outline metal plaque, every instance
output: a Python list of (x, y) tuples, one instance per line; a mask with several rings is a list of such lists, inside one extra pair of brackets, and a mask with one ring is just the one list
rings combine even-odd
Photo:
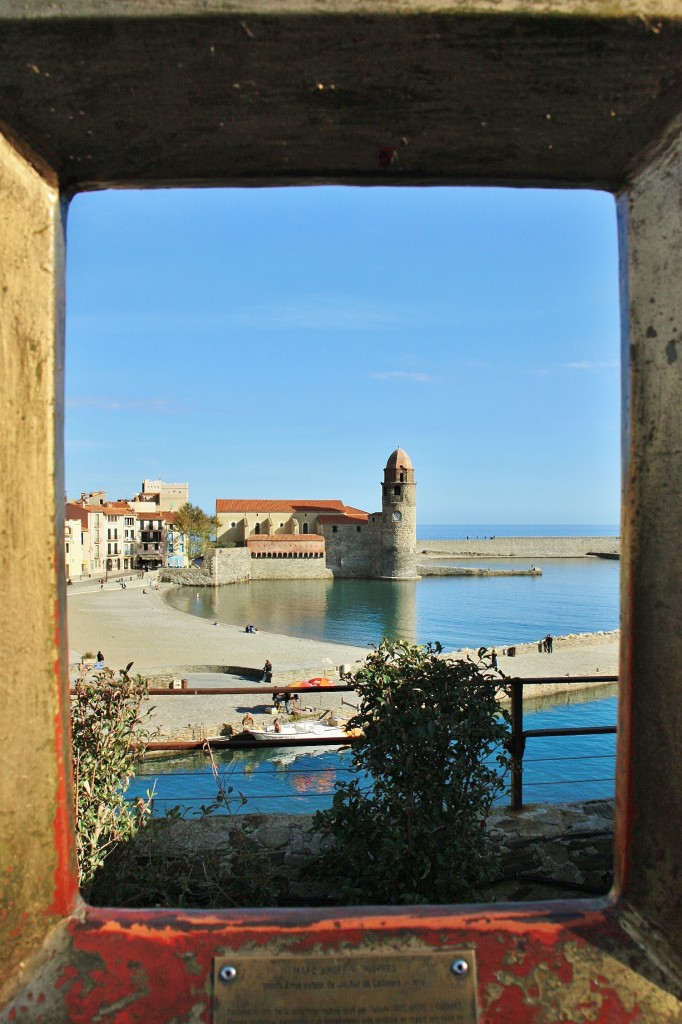
[(214, 960), (214, 1024), (476, 1024), (478, 1017), (476, 998), (476, 964), (474, 951), (469, 949), (435, 953), (407, 952), (388, 954), (311, 955), (266, 957), (257, 955), (238, 955)]

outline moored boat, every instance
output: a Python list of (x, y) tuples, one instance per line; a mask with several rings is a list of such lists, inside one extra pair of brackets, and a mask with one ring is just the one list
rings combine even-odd
[(319, 721), (298, 722), (276, 723), (265, 728), (250, 727), (233, 737), (233, 741), (237, 743), (247, 738), (256, 742), (282, 745), (304, 743), (348, 743), (358, 734), (357, 730), (348, 730), (342, 726), (335, 726)]

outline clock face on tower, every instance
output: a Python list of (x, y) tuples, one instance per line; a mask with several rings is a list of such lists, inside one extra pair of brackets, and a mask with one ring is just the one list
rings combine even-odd
[(392, 514), (392, 520), (395, 522), (400, 522), (402, 518), (402, 515), (400, 511), (394, 511)]

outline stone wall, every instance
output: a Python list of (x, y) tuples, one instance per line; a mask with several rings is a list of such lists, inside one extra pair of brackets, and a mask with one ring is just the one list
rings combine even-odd
[[(517, 814), (506, 808), (497, 809), (490, 817), (490, 830), (501, 851), (502, 878), (481, 891), (481, 901), (505, 901), (566, 898), (606, 893), (612, 883), (612, 858), (613, 800), (561, 804), (534, 805)], [(183, 858), (195, 863), (196, 858), (220, 855), (228, 877), (232, 829), (242, 826), (258, 848), (267, 852), (281, 893), (279, 905), (323, 906), (335, 901), (334, 891), (316, 879), (315, 861), (334, 840), (313, 830), (311, 815), (244, 815), (212, 816), (196, 820), (177, 820), (164, 824), (163, 843), (171, 848), (179, 870)], [(135, 837), (142, 857), (153, 856), (154, 829), (147, 829)]]
[(326, 558), (288, 558), (250, 558), (250, 577), (254, 580), (320, 579), (333, 579), (333, 574), (327, 567)]
[(162, 582), (170, 582), (178, 585), (198, 587), (206, 587), (213, 586), (214, 584), (212, 575), (203, 569), (195, 566), (191, 566), (184, 569), (167, 567), (158, 570), (158, 579)]
[(463, 567), (454, 565), (446, 566), (426, 563), (417, 565), (416, 570), (420, 576), (498, 577), (513, 576), (542, 576), (542, 571), (538, 569), (523, 568), (515, 569), (493, 569), (481, 567)]
[(370, 516), (368, 521), (362, 524), (350, 523), (336, 525), (336, 533), (332, 525), (323, 525), (323, 531), (326, 544), (327, 562), (335, 577), (346, 578), (368, 578), (377, 575), (381, 556), (381, 515)]
[(417, 541), (417, 557), (425, 555), (437, 556), (474, 557), (498, 557), (521, 558), (537, 561), (541, 558), (575, 558), (593, 554), (617, 556), (620, 550), (620, 539), (616, 537), (498, 537), (491, 539)]
[(249, 580), (251, 573), (251, 564), (252, 560), (247, 548), (233, 548), (229, 549), (219, 548), (212, 548), (207, 551), (204, 560), (204, 568), (211, 576), (215, 586)]

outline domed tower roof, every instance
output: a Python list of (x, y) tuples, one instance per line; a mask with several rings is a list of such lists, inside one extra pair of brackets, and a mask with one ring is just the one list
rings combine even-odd
[(386, 470), (395, 469), (399, 467), (405, 469), (414, 469), (413, 465), (409, 457), (404, 450), (398, 447), (389, 457), (386, 466)]

